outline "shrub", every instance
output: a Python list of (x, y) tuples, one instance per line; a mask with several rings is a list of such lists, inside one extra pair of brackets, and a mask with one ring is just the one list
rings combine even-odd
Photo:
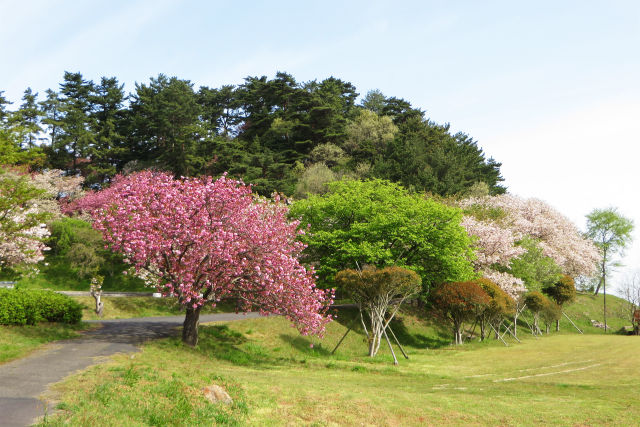
[(81, 319), (82, 315), (82, 306), (68, 296), (49, 291), (37, 290), (11, 289), (0, 289), (0, 324), (5, 325), (23, 325), (27, 324), (32, 325), (42, 321), (57, 322), (72, 324), (78, 323)]

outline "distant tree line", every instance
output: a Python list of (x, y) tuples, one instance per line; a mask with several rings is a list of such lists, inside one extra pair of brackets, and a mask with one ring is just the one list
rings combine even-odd
[(190, 81), (160, 74), (146, 83), (137, 83), (132, 93), (125, 93), (124, 86), (114, 77), (102, 77), (98, 83), (85, 79), (81, 73), (66, 72), (57, 91), (49, 89), (42, 96), (26, 88), (21, 104), (13, 108), (0, 91), (0, 164), (27, 164), (33, 169), (61, 169), (72, 175), (80, 174), (85, 177), (85, 185), (101, 189), (118, 173), (146, 169), (169, 171), (176, 176), (218, 175), (224, 172), (252, 184), (257, 192), (266, 195), (274, 191), (302, 197), (309, 193), (324, 193), (328, 182), (345, 177), (362, 179), (379, 178), (397, 182), (409, 189), (441, 195), (467, 194), (479, 185), (493, 195), (504, 193), (499, 163), (486, 156), (472, 138), (463, 133), (452, 133), (449, 126), (435, 123), (404, 99), (385, 96), (378, 90), (371, 91), (358, 102), (358, 93), (351, 83), (332, 77), (320, 81), (298, 82), (290, 74), (279, 72), (274, 78), (246, 77), (243, 84), (195, 88)]

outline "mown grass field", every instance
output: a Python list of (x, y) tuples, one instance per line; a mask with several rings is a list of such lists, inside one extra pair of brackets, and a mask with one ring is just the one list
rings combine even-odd
[[(472, 341), (461, 348), (450, 346), (449, 331), (411, 314), (405, 314), (393, 327), (411, 358), (405, 361), (399, 353), (400, 365), (394, 367), (387, 348), (381, 347), (380, 355), (374, 359), (366, 358), (366, 345), (361, 334), (351, 332), (334, 356), (329, 353), (349, 325), (352, 312), (347, 311), (330, 325), (324, 339), (300, 337), (284, 318), (277, 317), (203, 326), (199, 346), (194, 349), (184, 347), (176, 338), (147, 343), (140, 354), (117, 356), (111, 363), (94, 367), (54, 387), (60, 398), (60, 413), (45, 420), (45, 425), (211, 425), (215, 423), (235, 425), (584, 425), (635, 425), (640, 419), (637, 391), (640, 380), (640, 337), (597, 333), (578, 335), (564, 328), (562, 332), (535, 339), (520, 328), (521, 345), (510, 340), (509, 348), (494, 340), (482, 343)], [(225, 386), (236, 402), (231, 406), (211, 404), (202, 396), (202, 388), (213, 383)]]

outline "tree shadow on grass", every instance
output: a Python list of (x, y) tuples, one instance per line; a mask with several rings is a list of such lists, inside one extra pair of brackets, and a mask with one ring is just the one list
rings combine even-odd
[(449, 345), (451, 342), (450, 332), (441, 326), (431, 322), (430, 326), (433, 328), (435, 335), (426, 335), (422, 333), (411, 333), (407, 327), (404, 321), (401, 317), (396, 317), (390, 322), (389, 326), (401, 344), (404, 345), (422, 349), (425, 348), (441, 348)]
[(199, 340), (195, 351), (209, 357), (230, 362), (235, 365), (246, 366), (259, 366), (276, 365), (280, 362), (271, 356), (267, 350), (257, 344), (253, 343), (242, 334), (232, 330), (226, 325), (213, 325), (211, 326), (200, 326), (199, 331)]
[[(403, 306), (400, 311), (390, 323), (390, 327), (402, 345), (410, 346), (416, 348), (439, 348), (447, 346), (451, 343), (451, 332), (443, 326), (431, 320), (427, 314), (417, 312), (415, 308)], [(351, 327), (354, 332), (364, 335), (364, 331), (361, 324), (358, 309), (353, 307), (336, 309), (337, 316), (335, 321), (348, 328)], [(421, 326), (430, 328), (434, 334), (427, 334), (410, 330), (402, 316), (403, 311), (411, 314), (419, 319), (422, 324)], [(389, 333), (389, 338), (393, 341), (393, 337)], [(365, 314), (365, 322), (368, 321)]]
[(321, 344), (312, 346), (312, 341), (308, 337), (300, 336), (294, 336), (287, 334), (280, 334), (280, 339), (292, 346), (294, 348), (302, 354), (306, 356), (328, 356), (332, 354), (328, 349), (324, 348)]

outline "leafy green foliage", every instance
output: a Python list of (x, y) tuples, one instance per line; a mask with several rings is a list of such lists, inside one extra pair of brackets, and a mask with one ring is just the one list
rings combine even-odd
[(66, 282), (67, 287), (85, 290), (89, 288), (88, 279), (98, 274), (105, 277), (105, 290), (131, 290), (143, 288), (143, 281), (137, 278), (123, 275), (123, 271), (131, 267), (124, 263), (121, 256), (105, 249), (101, 234), (93, 228), (88, 222), (75, 218), (65, 218), (50, 223), (51, 235), (47, 242), (51, 249), (45, 256), (45, 265), (41, 266), (42, 276), (56, 283), (51, 283), (55, 288), (58, 281)]
[(548, 298), (544, 296), (545, 295), (538, 291), (533, 291), (526, 294), (524, 298), (524, 301), (528, 309), (534, 313), (538, 313), (538, 312), (542, 311), (548, 302)]
[(553, 301), (561, 307), (565, 304), (571, 302), (575, 299), (576, 295), (576, 291), (574, 279), (567, 275), (562, 275), (558, 281), (552, 286), (544, 288), (543, 292), (553, 299)]
[(599, 266), (600, 280), (594, 294), (598, 294), (601, 286), (606, 287), (606, 280), (611, 271), (617, 264), (613, 258), (616, 255), (621, 255), (632, 240), (632, 234), (634, 227), (633, 221), (619, 214), (615, 208), (608, 208), (604, 209), (594, 209), (591, 213), (587, 215), (587, 236), (592, 239), (600, 251), (602, 260)]
[(525, 237), (520, 241), (519, 245), (525, 248), (527, 252), (511, 261), (509, 272), (514, 276), (523, 280), (528, 290), (532, 290), (539, 291), (546, 287), (550, 286), (557, 282), (561, 273), (561, 268), (555, 263), (553, 259), (544, 255), (542, 250), (538, 245), (535, 239), (529, 237)]
[(58, 322), (73, 324), (80, 322), (82, 315), (82, 306), (68, 296), (49, 291), (39, 290), (9, 289), (0, 289), (0, 324), (5, 325), (33, 325), (41, 321)]
[(304, 253), (307, 261), (316, 263), (320, 284), (331, 287), (333, 278), (338, 271), (368, 264), (380, 267), (395, 265), (413, 270), (421, 276), (425, 290), (436, 284), (449, 281), (470, 279), (473, 275), (473, 269), (469, 261), (471, 255), (470, 238), (460, 225), (461, 211), (415, 194), (411, 194), (400, 186), (383, 180), (358, 181), (345, 180), (328, 184), (329, 192), (322, 196), (312, 195), (293, 204), (290, 211), (291, 218), (300, 218), (303, 226), (310, 224), (309, 232), (301, 238), (308, 246)]

